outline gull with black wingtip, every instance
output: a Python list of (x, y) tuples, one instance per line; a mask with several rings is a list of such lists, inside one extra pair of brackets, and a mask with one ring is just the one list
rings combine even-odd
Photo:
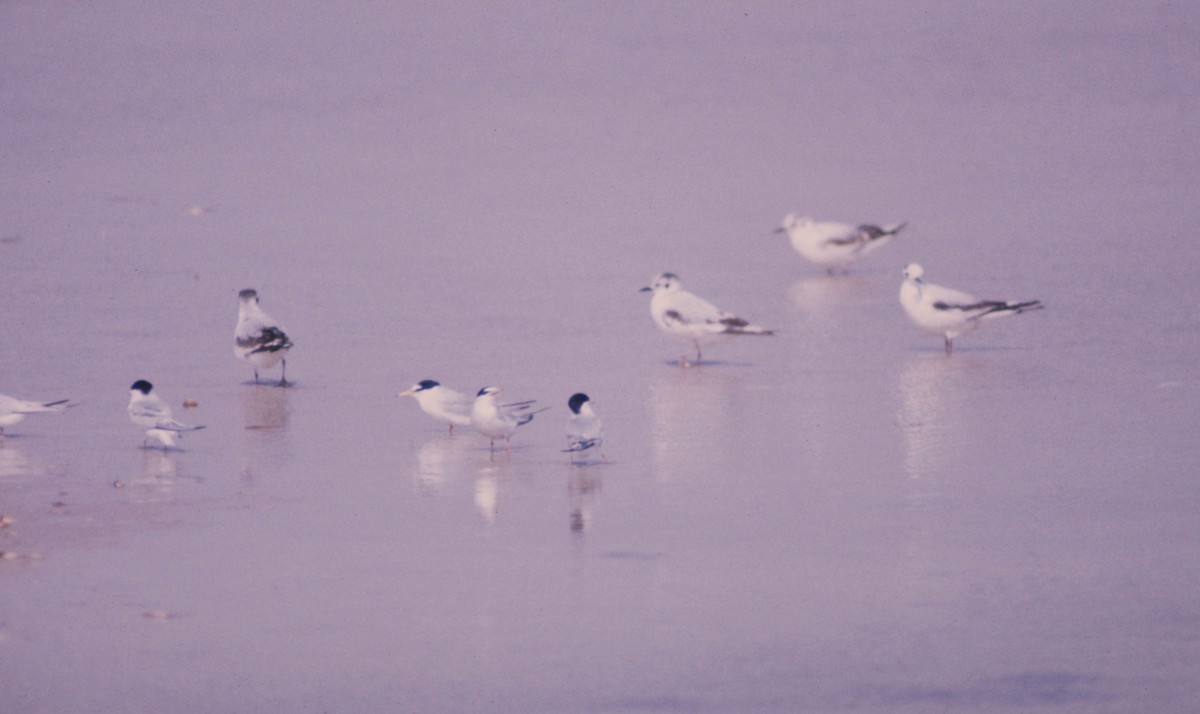
[(285, 387), (289, 385), (286, 379), (286, 353), (294, 345), (282, 327), (259, 307), (259, 297), (255, 289), (245, 289), (239, 292), (239, 310), (235, 333), (235, 353), (239, 358), (250, 362), (254, 370), (255, 384), (259, 382), (258, 370), (270, 368), (277, 364), (281, 364), (281, 376), (279, 386)]
[(997, 318), (1042, 309), (1043, 305), (1039, 300), (1017, 301), (981, 300), (970, 294), (949, 288), (924, 282), (922, 266), (914, 262), (903, 270), (904, 277), (899, 294), (900, 302), (912, 322), (925, 331), (943, 336), (946, 356), (952, 353), (954, 339), (976, 329), (984, 322)]
[[(665, 333), (694, 347), (696, 352), (695, 365), (701, 361), (701, 347), (721, 341), (729, 337), (742, 335), (765, 336), (773, 335), (775, 331), (752, 324), (730, 312), (721, 310), (712, 304), (682, 288), (680, 279), (676, 274), (667, 272), (658, 275), (650, 286), (641, 288), (641, 292), (651, 292), (650, 313), (656, 325)], [(679, 358), (680, 367), (688, 366), (688, 352), (686, 350)]]
[(906, 223), (900, 223), (885, 227), (869, 224), (854, 225), (837, 222), (818, 222), (807, 216), (801, 217), (789, 213), (784, 219), (782, 226), (776, 229), (775, 233), (786, 233), (794, 249), (802, 256), (816, 265), (826, 269), (831, 276), (837, 270), (847, 271), (850, 266), (886, 244), (904, 228)]

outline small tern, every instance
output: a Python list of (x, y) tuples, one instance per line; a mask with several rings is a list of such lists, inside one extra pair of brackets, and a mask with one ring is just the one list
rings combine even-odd
[(602, 422), (593, 410), (589, 396), (583, 393), (575, 393), (568, 399), (568, 406), (572, 414), (568, 419), (566, 427), (567, 448), (563, 452), (572, 454), (571, 461), (575, 461), (575, 454), (602, 445), (603, 439)]
[(816, 265), (825, 268), (830, 275), (836, 270), (846, 271), (850, 266), (887, 243), (905, 227), (906, 222), (884, 227), (868, 224), (853, 225), (835, 222), (817, 222), (808, 216), (800, 217), (794, 214), (788, 214), (779, 228), (774, 232), (787, 234), (794, 249), (802, 256)]
[(505, 439), (505, 452), (510, 451), (510, 439), (519, 427), (533, 420), (534, 415), (546, 409), (532, 410), (535, 400), (531, 400), (504, 405), (497, 404), (497, 396), (500, 392), (499, 388), (489, 386), (479, 390), (472, 404), (470, 424), (473, 429), (491, 440), (490, 448), (494, 450), (494, 441), (501, 438)]
[(0, 437), (3, 437), (5, 427), (14, 425), (22, 421), (27, 414), (64, 411), (68, 404), (69, 400), (61, 400), (45, 403), (41, 402), (21, 400), (10, 396), (0, 394)]
[(191, 426), (174, 420), (169, 406), (153, 392), (153, 385), (145, 380), (139, 380), (131, 385), (128, 413), (132, 422), (137, 426), (145, 430), (144, 448), (152, 438), (159, 442), (165, 448), (175, 448), (174, 436), (181, 432), (203, 429), (205, 426)]
[(968, 293), (923, 282), (923, 267), (913, 262), (903, 270), (904, 280), (901, 285), (899, 295), (900, 302), (911, 320), (921, 329), (944, 337), (946, 355), (951, 355), (954, 339), (976, 329), (985, 321), (1000, 317), (1042, 309), (1044, 305), (1038, 300), (1017, 302), (992, 300), (980, 300)]
[(411, 396), (416, 400), (423, 411), (437, 420), (449, 425), (449, 433), (453, 433), (454, 426), (467, 427), (471, 425), (471, 417), (473, 401), (471, 397), (443, 386), (437, 381), (427, 379), (419, 382), (409, 389), (396, 395), (400, 397)]
[(286, 353), (294, 345), (281, 326), (272, 318), (260, 309), (258, 293), (253, 289), (245, 289), (239, 292), (239, 309), (235, 333), (235, 342), (234, 351), (236, 356), (251, 363), (254, 370), (255, 384), (259, 382), (258, 370), (270, 368), (282, 362), (280, 385), (285, 387), (289, 384), (286, 379)]
[[(680, 278), (672, 273), (662, 273), (656, 277), (651, 286), (641, 288), (641, 292), (651, 292), (650, 313), (658, 327), (664, 332), (693, 346), (696, 352), (696, 364), (701, 361), (701, 346), (715, 343), (734, 335), (773, 335), (774, 331), (750, 323), (734, 314), (721, 310), (699, 297), (681, 288)], [(680, 357), (679, 364), (682, 368), (688, 365), (686, 350)]]

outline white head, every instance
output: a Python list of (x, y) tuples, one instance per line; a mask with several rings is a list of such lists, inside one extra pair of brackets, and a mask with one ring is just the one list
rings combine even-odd
[(903, 273), (904, 279), (919, 283), (923, 275), (923, 270), (922, 266), (916, 263), (911, 263), (904, 269)]
[(649, 291), (656, 293), (678, 290), (681, 286), (681, 282), (680, 277), (673, 273), (665, 272), (656, 277), (650, 286), (645, 287), (640, 290), (643, 292)]
[(480, 389), (477, 393), (476, 398), (484, 397), (489, 397), (493, 398), (500, 393), (500, 389), (495, 387), (488, 386)]
[(239, 300), (241, 304), (246, 304), (248, 303), (258, 305), (259, 299), (256, 290), (252, 289), (244, 289), (239, 292)]

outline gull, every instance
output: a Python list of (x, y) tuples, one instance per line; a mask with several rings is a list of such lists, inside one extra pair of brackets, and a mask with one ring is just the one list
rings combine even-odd
[(287, 387), (285, 354), (294, 345), (280, 325), (260, 309), (258, 293), (253, 289), (245, 289), (239, 292), (239, 310), (235, 333), (235, 343), (234, 352), (240, 358), (248, 361), (253, 365), (256, 385), (259, 380), (258, 369), (266, 369), (282, 362), (280, 386)]
[[(641, 292), (651, 292), (650, 313), (658, 327), (668, 334), (694, 346), (696, 351), (696, 364), (701, 361), (701, 346), (715, 343), (733, 335), (773, 335), (774, 331), (751, 324), (731, 313), (721, 310), (699, 297), (681, 288), (681, 282), (679, 276), (668, 272), (657, 276), (651, 286), (641, 288)], [(687, 366), (687, 350), (680, 356), (679, 363), (681, 367)]]
[(453, 433), (453, 428), (457, 426), (470, 427), (473, 401), (469, 396), (442, 386), (438, 381), (427, 379), (421, 381), (406, 391), (399, 393), (398, 397), (410, 396), (416, 399), (421, 409), (435, 419), (449, 425), (449, 433)]
[(568, 418), (566, 429), (567, 447), (563, 452), (572, 454), (571, 459), (574, 463), (574, 454), (600, 445), (603, 441), (602, 422), (592, 409), (591, 401), (588, 395), (583, 393), (575, 393), (568, 399), (568, 406), (573, 415)]
[(535, 400), (531, 400), (504, 405), (497, 404), (497, 396), (500, 392), (499, 388), (488, 386), (479, 390), (472, 404), (470, 420), (470, 424), (473, 429), (491, 440), (490, 448), (494, 450), (494, 441), (502, 437), (505, 441), (505, 452), (510, 451), (510, 439), (519, 427), (533, 420), (535, 414), (546, 409), (531, 410)]
[(904, 228), (907, 223), (901, 223), (886, 227), (868, 224), (853, 225), (835, 222), (816, 222), (808, 216), (800, 217), (789, 213), (784, 219), (782, 226), (776, 229), (776, 233), (786, 232), (794, 249), (803, 257), (833, 274), (835, 270), (846, 270), (851, 265), (888, 242)]
[(899, 294), (900, 302), (910, 318), (922, 330), (945, 337), (945, 354), (951, 355), (954, 339), (978, 328), (982, 322), (996, 318), (1041, 309), (1045, 306), (1038, 300), (1018, 302), (991, 300), (980, 300), (970, 294), (941, 286), (926, 283), (922, 280), (923, 268), (918, 264), (912, 263), (903, 270), (904, 279)]
[(69, 400), (60, 400), (46, 403), (22, 400), (6, 395), (0, 394), (0, 437), (4, 436), (4, 428), (18, 423), (24, 419), (26, 415), (34, 413), (55, 412), (62, 412), (68, 405)]
[(132, 422), (140, 428), (145, 429), (145, 439), (143, 444), (144, 448), (150, 439), (155, 439), (166, 448), (175, 448), (174, 437), (176, 433), (201, 429), (205, 426), (191, 426), (174, 420), (169, 406), (153, 392), (153, 386), (149, 381), (139, 379), (131, 385), (128, 413)]

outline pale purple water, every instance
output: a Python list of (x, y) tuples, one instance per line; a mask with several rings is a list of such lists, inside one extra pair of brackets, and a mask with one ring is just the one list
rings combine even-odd
[[(1186, 4), (1076, 3), (569, 4), (304, 6), (6, 3), (0, 6), (0, 393), (81, 402), (65, 414), (30, 417), (0, 445), (0, 550), (16, 556), (0, 562), (0, 693), (5, 711), (513, 711), (1193, 712), (1200, 697), (1200, 452), (1196, 440), (1200, 335), (1196, 187), (1200, 181), (1200, 12)], [(699, 293), (782, 334), (711, 347), (712, 364), (684, 371), (666, 364), (679, 350), (653, 328), (640, 287), (668, 268)], [(901, 267), (919, 259), (930, 280), (994, 297), (1043, 298), (1049, 308), (965, 336), (952, 359), (906, 321), (896, 300)], [(519, 432), (511, 458), (490, 458), (481, 437), (445, 434), (396, 392), (427, 376), (467, 391), (489, 384), (554, 407)], [(789, 210), (845, 221), (910, 221), (906, 234), (844, 278), (824, 277), (771, 231)], [(298, 341), (288, 364), (294, 390), (255, 388), (231, 352), (237, 290), (253, 286)], [(183, 419), (208, 424), (176, 453), (146, 452), (124, 413), (129, 383), (150, 378)], [(608, 465), (570, 467), (559, 451), (568, 395), (587, 390), (606, 422)]]

